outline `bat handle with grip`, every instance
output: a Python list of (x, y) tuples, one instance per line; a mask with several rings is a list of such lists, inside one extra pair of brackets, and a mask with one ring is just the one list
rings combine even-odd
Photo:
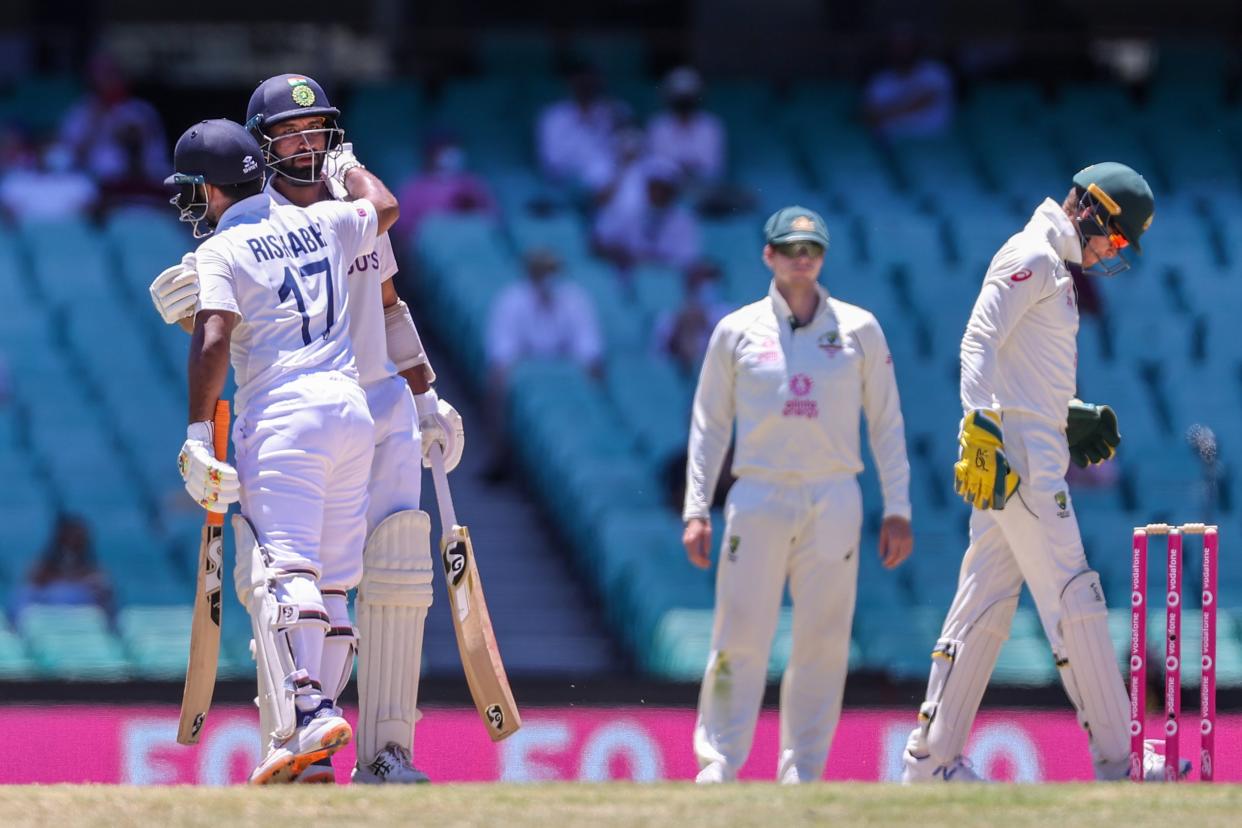
[[(228, 400), (217, 400), (213, 418), (213, 446), (216, 458), (222, 461), (227, 460), (230, 423), (230, 408)], [(225, 513), (207, 512), (206, 525), (218, 527), (224, 524)]]
[(429, 450), (429, 457), (437, 501), (439, 507), (442, 527), (441, 531), (446, 532), (453, 526), (457, 525), (455, 511), (447, 480), (447, 474), (444, 468), (444, 460), (442, 448), (439, 444), (433, 444)]

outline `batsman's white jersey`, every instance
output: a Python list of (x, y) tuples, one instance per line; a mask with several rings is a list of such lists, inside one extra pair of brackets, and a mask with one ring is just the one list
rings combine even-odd
[[(373, 462), (368, 489), (370, 502), (367, 515), (368, 533), (387, 516), (401, 510), (419, 508), (422, 473), (421, 440), (413, 398), (408, 384), (388, 357), (381, 285), (395, 275), (398, 270), (389, 234), (379, 234), (373, 249), (359, 255), (348, 269), (351, 301), (349, 327), (359, 376), (375, 426)], [(290, 204), (274, 186), (274, 176), (265, 189), (278, 204)], [(334, 573), (334, 582), (356, 583), (360, 573)]]
[(238, 387), (233, 436), (243, 512), (254, 524), (257, 538), (276, 569), (311, 571), (323, 586), (337, 586), (325, 576), (335, 568), (360, 569), (366, 529), (367, 482), (371, 461), (373, 423), (360, 385), (349, 330), (351, 305), (347, 275), (351, 262), (374, 248), (378, 215), (369, 201), (318, 203), (305, 208), (277, 204), (263, 192), (236, 203), (223, 213), (214, 234), (196, 250), (201, 310), (229, 311), (240, 317), (233, 331), (231, 359)]
[(737, 440), (733, 471), (739, 478), (729, 495), (719, 561), (712, 646), (699, 704), (694, 746), (701, 766), (718, 763), (727, 779), (736, 774), (748, 755), (765, 684), (769, 655), (786, 578), (793, 598), (793, 647), (782, 686), (780, 779), (820, 779), (840, 712), (855, 595), (861, 523), (859, 416), (865, 414), (884, 494), (886, 515), (909, 517), (909, 471), (900, 406), (891, 357), (880, 325), (870, 312), (820, 293), (822, 299), (810, 324), (794, 329), (789, 307), (773, 283), (766, 298), (725, 316), (712, 335), (696, 391), (690, 437), (684, 518), (705, 517), (736, 419)]
[(1127, 770), (1128, 720), (1126, 693), (1109, 644), (1103, 593), (1097, 575), (1088, 566), (1065, 476), (1070, 459), (1065, 434), (1067, 407), (1076, 387), (1077, 296), (1069, 266), (1081, 263), (1082, 249), (1077, 230), (1056, 201), (1045, 199), (1023, 230), (1011, 238), (992, 259), (961, 344), (961, 398), (964, 409), (993, 408), (1002, 413), (1005, 455), (1021, 482), (1003, 510), (973, 510), (970, 526), (970, 543), (959, 574), (958, 590), (935, 647), (927, 697), (907, 747), (907, 777), (912, 780), (930, 778), (935, 768), (954, 761), (962, 752), (1000, 648), (1008, 634), (1023, 582), (1029, 586), (1069, 695), (1085, 728), (1089, 724), (1091, 749), (1099, 778), (1121, 778)]

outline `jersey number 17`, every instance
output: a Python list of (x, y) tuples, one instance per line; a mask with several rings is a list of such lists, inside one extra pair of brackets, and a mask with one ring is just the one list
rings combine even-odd
[(334, 293), (330, 261), (326, 258), (304, 264), (299, 266), (297, 275), (289, 265), (285, 267), (283, 283), (278, 291), (279, 300), (283, 302), (292, 294), (301, 317), (301, 331), (304, 345), (310, 345), (312, 341), (310, 330), (310, 318), (302, 291), (299, 287), (297, 278), (298, 274), (311, 285), (317, 276), (322, 273), (326, 289), (327, 306), (326, 313), (326, 326), (321, 338), (326, 340), (335, 322)]

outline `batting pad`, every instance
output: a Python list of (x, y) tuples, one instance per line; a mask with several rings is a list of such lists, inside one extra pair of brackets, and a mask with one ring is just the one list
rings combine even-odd
[(364, 567), (357, 600), (359, 639), (359, 667), (358, 672), (359, 710), (357, 748), (360, 767), (369, 763), (389, 743), (396, 743), (412, 753), (413, 739), (425, 617), (432, 602), (433, 569), (430, 548), (430, 517), (421, 510), (403, 510), (384, 519), (369, 536), (364, 552)]
[[(1129, 744), (1129, 714), (1126, 690), (1118, 668), (1107, 625), (1107, 610), (1098, 574), (1090, 569), (1072, 578), (1061, 593), (1062, 613), (1060, 628), (1068, 663), (1061, 666), (1062, 671), (1073, 671), (1065, 676), (1066, 689), (1071, 691), (1071, 699), (1079, 708), (1080, 721), (1089, 730), (1098, 776), (1109, 779), (1115, 776), (1113, 769), (1120, 768), (1121, 778), (1128, 768)], [(1075, 690), (1078, 698), (1072, 698)]]
[(933, 760), (927, 765), (931, 770), (955, 760), (963, 751), (984, 693), (996, 664), (1000, 649), (1008, 636), (1019, 597), (1015, 596), (998, 601), (985, 609), (977, 619), (967, 627), (961, 640), (943, 638), (938, 640), (932, 655), (933, 661), (926, 700), (919, 710), (919, 728), (912, 737), (908, 749), (917, 759), (929, 754)]

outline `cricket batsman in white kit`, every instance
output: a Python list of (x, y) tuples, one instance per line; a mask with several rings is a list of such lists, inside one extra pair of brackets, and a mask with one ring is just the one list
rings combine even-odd
[(1148, 779), (1163, 778), (1163, 757), (1149, 749), (1146, 757), (1130, 757), (1128, 700), (1109, 636), (1105, 600), (1098, 576), (1087, 563), (1065, 477), (1070, 458), (1080, 465), (1110, 459), (1120, 440), (1112, 410), (1076, 401), (1078, 307), (1073, 272), (1113, 276), (1129, 267), (1122, 250), (1140, 251), (1140, 238), (1153, 219), (1154, 199), (1148, 183), (1130, 167), (1112, 161), (1087, 167), (1073, 177), (1073, 186), (1062, 204), (1046, 198), (1027, 223), (992, 259), (961, 343), (961, 455), (954, 469), (956, 490), (971, 504), (970, 543), (961, 566), (957, 592), (933, 652), (927, 694), (905, 752), (903, 781), (972, 781), (980, 778), (961, 754), (1003, 642), (1007, 639), (1023, 582), (1030, 588), (1068, 695), (1088, 736), (1097, 779), (1126, 779), (1132, 762), (1142, 761)]
[[(204, 222), (213, 234), (194, 252), (200, 288), (189, 357), (190, 427), (178, 461), (189, 492), (208, 508), (220, 508), (239, 496), (242, 513), (233, 518), (236, 547), (235, 586), (251, 618), (256, 660), (272, 732), (272, 745), (250, 777), (254, 785), (289, 780), (349, 742), (353, 735), (323, 681), (324, 644), (332, 620), (321, 589), (327, 573), (361, 572), (374, 427), (358, 377), (349, 331), (348, 269), (398, 217), (397, 201), (375, 177), (355, 173), (346, 181), (354, 201), (317, 203), (307, 208), (276, 204), (262, 189), (264, 163), (259, 145), (244, 127), (223, 119), (201, 122), (184, 132), (174, 151), (175, 172), (167, 182), (182, 189), (174, 202), (197, 233)], [(210, 414), (224, 387), (230, 359), (236, 376), (235, 470), (212, 456)]]
[(829, 237), (821, 216), (797, 205), (778, 211), (766, 222), (763, 260), (774, 275), (767, 297), (727, 315), (712, 333), (695, 396), (689, 441), (683, 542), (692, 563), (706, 569), (711, 559), (710, 503), (736, 421), (735, 482), (728, 496), (718, 572), (712, 645), (701, 692), (694, 741), (701, 783), (732, 781), (748, 756), (766, 682), (767, 664), (787, 578), (793, 601), (792, 651), (780, 688), (781, 743), (777, 779), (785, 784), (820, 780), (842, 705), (855, 596), (863, 509), (857, 475), (861, 470), (858, 415), (865, 414), (885, 500), (879, 552), (885, 567), (897, 567), (912, 551), (904, 428), (891, 356), (879, 323), (871, 313), (830, 296), (818, 282)]
[[(359, 720), (353, 781), (361, 783), (418, 783), (428, 778), (411, 764), (424, 624), (432, 598), (432, 565), (429, 516), (419, 509), (423, 460), (432, 443), (440, 443), (449, 472), (458, 464), (464, 447), (464, 434), (459, 414), (430, 387), (435, 377), (408, 309), (392, 285), (397, 268), (388, 234), (383, 232), (372, 250), (358, 257), (349, 268), (351, 304), (350, 331), (361, 381), (375, 425), (375, 447), (369, 480), (368, 539), (357, 605), (360, 632), (348, 621), (347, 590), (360, 583), (357, 570), (325, 572), (323, 595), (332, 622), (324, 648), (324, 676), (337, 699), (352, 673), (355, 648), (359, 650)], [(247, 112), (248, 126), (259, 142), (272, 172), (265, 190), (276, 203), (304, 206), (349, 197), (343, 182), (352, 169), (362, 169), (336, 120), (339, 115), (316, 80), (303, 75), (283, 74), (262, 81), (251, 96)], [(151, 294), (157, 309), (169, 324), (192, 314), (199, 294), (192, 253), (181, 264), (167, 269), (152, 283)], [(333, 782), (331, 763), (323, 759), (298, 776), (298, 782)], [(261, 704), (261, 730), (265, 753), (270, 743), (271, 725)]]

